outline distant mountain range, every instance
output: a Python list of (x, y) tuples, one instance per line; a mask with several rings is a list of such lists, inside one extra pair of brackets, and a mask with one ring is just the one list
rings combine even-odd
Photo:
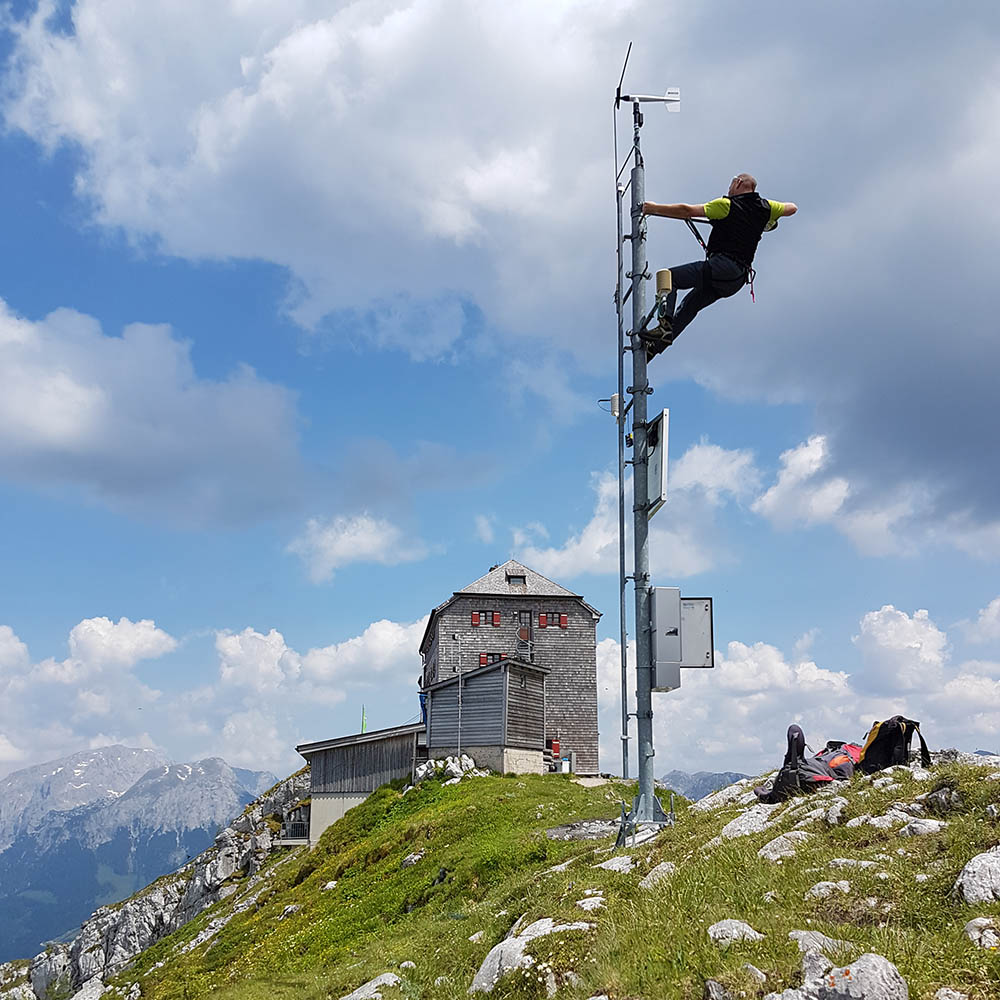
[(659, 779), (661, 783), (687, 798), (691, 800), (697, 800), (749, 776), (741, 773), (733, 772), (707, 772), (701, 771), (692, 773), (676, 770), (672, 770)]
[(75, 929), (96, 907), (120, 900), (209, 847), (218, 831), (258, 795), (277, 781), (273, 774), (233, 768), (217, 757), (185, 764), (172, 764), (156, 751), (116, 746), (87, 751), (17, 772), (0, 781), (0, 961), (36, 955), (44, 941), (57, 938)]

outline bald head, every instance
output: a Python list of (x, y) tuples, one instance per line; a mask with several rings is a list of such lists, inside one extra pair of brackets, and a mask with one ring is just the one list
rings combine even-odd
[(740, 173), (733, 178), (730, 185), (728, 193), (730, 197), (737, 195), (755, 191), (757, 186), (757, 181), (753, 176), (747, 173)]

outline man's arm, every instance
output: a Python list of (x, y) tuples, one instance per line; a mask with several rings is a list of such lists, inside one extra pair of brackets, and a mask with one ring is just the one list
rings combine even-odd
[(795, 203), (787, 202), (783, 204), (783, 208), (781, 212), (781, 217), (787, 217), (796, 214), (797, 210), (797, 206)]
[(657, 216), (678, 219), (705, 218), (705, 204), (692, 205), (680, 203), (674, 204), (660, 204), (646, 201), (643, 205), (643, 211), (644, 215)]

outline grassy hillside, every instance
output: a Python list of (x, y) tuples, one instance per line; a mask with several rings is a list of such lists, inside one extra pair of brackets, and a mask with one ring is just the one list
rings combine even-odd
[[(827, 824), (824, 818), (805, 819), (824, 799), (798, 798), (775, 810), (765, 831), (707, 846), (746, 804), (703, 811), (680, 805), (677, 826), (632, 852), (635, 870), (623, 874), (592, 867), (610, 856), (610, 842), (548, 841), (544, 829), (575, 819), (614, 816), (619, 798), (631, 796), (632, 788), (613, 784), (586, 789), (566, 776), (488, 777), (445, 786), (433, 780), (406, 794), (387, 786), (328, 830), (315, 850), (277, 851), (256, 876), (234, 880), (232, 895), (147, 952), (114, 982), (124, 994), (137, 982), (145, 999), (188, 1000), (199, 998), (336, 1000), (380, 973), (393, 970), (403, 977), (402, 987), (383, 990), (383, 996), (451, 1000), (465, 997), (482, 959), (521, 917), (520, 926), (540, 917), (591, 922), (594, 930), (558, 934), (533, 941), (534, 969), (505, 978), (494, 996), (529, 999), (546, 995), (544, 979), (551, 968), (560, 996), (699, 1000), (709, 976), (750, 997), (799, 984), (800, 954), (787, 933), (794, 929), (819, 930), (850, 945), (834, 958), (847, 962), (870, 950), (894, 961), (909, 984), (911, 998), (930, 999), (941, 985), (962, 990), (977, 1000), (1000, 997), (1000, 955), (974, 947), (962, 934), (964, 923), (976, 916), (1000, 915), (1000, 904), (969, 906), (956, 900), (950, 891), (965, 862), (999, 841), (986, 806), (1000, 800), (1000, 781), (984, 782), (985, 769), (955, 764), (935, 770), (932, 782), (917, 783), (906, 770), (894, 773), (895, 787), (878, 789), (862, 778), (836, 789), (849, 800), (843, 817), (876, 814), (945, 783), (958, 789), (964, 801), (941, 833), (904, 839), (894, 830)], [(707, 926), (726, 917), (745, 920), (766, 937), (722, 950), (708, 940)], [(798, 846), (797, 856), (774, 863), (757, 856), (758, 848), (802, 821), (813, 836)], [(804, 900), (806, 891), (819, 881), (849, 879), (850, 891), (827, 900)], [(675, 861), (678, 871), (652, 891), (639, 888), (641, 876), (663, 860)], [(588, 913), (576, 906), (589, 890), (600, 890), (606, 905)], [(869, 869), (830, 868), (834, 857), (875, 861)], [(750, 962), (769, 977), (763, 987), (742, 967)], [(404, 867), (402, 860), (419, 851), (421, 860)]]

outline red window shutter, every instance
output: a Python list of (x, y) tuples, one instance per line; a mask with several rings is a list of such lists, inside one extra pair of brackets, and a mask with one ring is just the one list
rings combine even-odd
[(568, 614), (559, 614), (559, 627), (563, 629), (568, 627)]
[(501, 622), (501, 613), (498, 611), (493, 611), (493, 621), (492, 623), (494, 627), (500, 626)]
[(480, 626), (480, 613), (474, 610), (471, 614), (471, 626)]
[(482, 665), (487, 665), (488, 661), (486, 653), (480, 653), (479, 658), (479, 663), (482, 667)]
[(549, 617), (544, 613), (539, 613), (539, 628), (546, 628), (548, 623), (547, 618)]

